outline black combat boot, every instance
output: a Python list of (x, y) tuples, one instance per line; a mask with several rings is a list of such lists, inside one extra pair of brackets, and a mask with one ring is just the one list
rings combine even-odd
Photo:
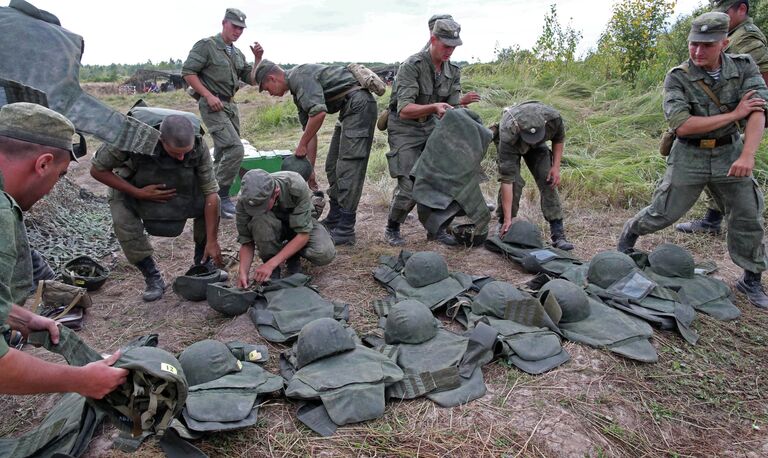
[(147, 302), (155, 301), (159, 299), (163, 296), (166, 286), (154, 260), (150, 255), (142, 260), (135, 264), (144, 276), (146, 285), (145, 291), (142, 296), (142, 299)]
[(639, 238), (639, 234), (632, 232), (630, 228), (630, 222), (628, 221), (624, 226), (621, 234), (618, 241), (617, 246), (617, 251), (628, 254), (634, 252), (634, 246)]
[(550, 226), (551, 238), (553, 246), (556, 248), (567, 251), (573, 250), (574, 245), (567, 240), (564, 232), (563, 219), (555, 220), (549, 222)]
[(676, 225), (675, 230), (685, 233), (707, 233), (715, 235), (719, 234), (721, 229), (721, 223), (723, 219), (723, 214), (717, 210), (710, 208), (702, 219), (698, 219)]
[(454, 236), (450, 234), (446, 231), (446, 225), (439, 227), (437, 234), (427, 233), (427, 240), (432, 241), (436, 241), (448, 246), (454, 246), (458, 245), (458, 242)]
[(761, 273), (754, 273), (745, 270), (743, 274), (736, 283), (736, 289), (746, 295), (750, 303), (755, 306), (762, 309), (768, 309), (768, 297), (765, 292), (761, 283)]
[(330, 232), (331, 238), (333, 239), (334, 245), (354, 245), (356, 240), (355, 237), (356, 212), (343, 209), (340, 209), (340, 218), (337, 224)]
[(332, 198), (329, 200), (330, 206), (329, 212), (324, 220), (319, 221), (330, 231), (338, 224), (341, 217), (341, 208), (338, 203), (339, 202)]
[(233, 219), (236, 212), (234, 203), (231, 200), (229, 196), (230, 186), (221, 186), (218, 194), (220, 198), (220, 214), (222, 218), (227, 219)]
[(286, 268), (288, 275), (292, 275), (298, 273), (302, 273), (301, 260), (300, 256), (297, 254), (288, 259), (286, 262)]
[(385, 231), (385, 238), (388, 243), (392, 246), (400, 246), (405, 245), (406, 242), (404, 238), (401, 237), (400, 230), (400, 223), (392, 220), (388, 220), (387, 225)]

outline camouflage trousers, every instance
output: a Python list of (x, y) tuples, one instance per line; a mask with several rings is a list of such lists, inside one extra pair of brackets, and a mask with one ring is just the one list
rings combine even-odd
[(214, 169), (219, 187), (223, 188), (231, 186), (241, 167), (241, 163), (244, 155), (244, 148), (241, 141), (239, 111), (235, 102), (223, 102), (224, 109), (217, 112), (211, 111), (205, 98), (201, 97), (199, 101), (199, 110), (203, 121), (208, 132), (212, 137), (214, 145)]
[(341, 112), (331, 142), (325, 166), (326, 173), (329, 184), (328, 194), (330, 199), (336, 200), (342, 208), (348, 211), (356, 211), (362, 194), (368, 162), (372, 145), (375, 125), (377, 118), (377, 106), (375, 100), (368, 90), (358, 90), (349, 95)]
[(693, 206), (703, 190), (708, 187), (716, 200), (723, 203), (728, 225), (727, 244), (730, 256), (735, 264), (750, 272), (763, 272), (768, 268), (763, 241), (764, 231), (762, 216), (764, 207), (763, 195), (754, 177), (727, 177), (730, 166), (739, 156), (743, 146), (740, 141), (712, 149), (703, 149), (676, 141), (667, 160), (667, 171), (655, 190), (651, 204), (642, 210), (629, 221), (629, 230), (636, 234), (643, 235), (658, 231), (674, 223)]
[[(552, 166), (552, 153), (550, 148), (542, 145), (531, 149), (522, 157), (533, 177), (538, 188), (540, 196), (540, 204), (543, 216), (548, 221), (562, 220), (563, 216), (560, 198), (557, 189), (551, 187), (547, 180)], [(520, 173), (520, 155), (513, 155), (517, 163), (515, 182), (513, 184), (513, 199), (511, 216), (516, 217), (519, 211), (520, 201), (523, 189), (526, 183)], [(501, 203), (501, 192), (498, 196), (497, 215), (501, 223), (503, 219), (503, 209)]]
[[(135, 211), (126, 201), (123, 194), (118, 192), (113, 192), (108, 201), (113, 222), (113, 228), (124, 255), (130, 263), (135, 264), (148, 256), (152, 256), (154, 251), (141, 219)], [(193, 237), (195, 244), (206, 244), (206, 231), (204, 217), (194, 218), (193, 227)]]
[[(286, 242), (297, 235), (285, 224), (271, 212), (267, 212), (252, 229), (254, 244), (262, 261), (266, 262), (277, 254), (284, 246)], [(307, 244), (298, 254), (314, 265), (320, 266), (329, 264), (335, 257), (336, 251), (334, 243), (325, 227), (313, 219), (313, 227), (309, 234), (309, 240)]]

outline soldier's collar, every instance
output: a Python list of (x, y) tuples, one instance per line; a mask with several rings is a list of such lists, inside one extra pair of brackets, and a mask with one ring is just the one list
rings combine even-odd
[[(226, 44), (223, 39), (221, 32), (213, 37), (216, 44), (217, 48), (224, 50), (226, 48)], [(233, 42), (232, 46), (233, 50), (235, 49), (234, 44)]]

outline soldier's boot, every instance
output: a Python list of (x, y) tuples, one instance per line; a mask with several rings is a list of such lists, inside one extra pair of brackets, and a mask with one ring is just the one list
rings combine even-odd
[(405, 239), (401, 237), (400, 230), (400, 223), (392, 220), (388, 220), (387, 225), (385, 229), (385, 238), (388, 243), (392, 246), (402, 246), (406, 243)]
[(156, 301), (162, 297), (166, 288), (166, 285), (154, 260), (150, 255), (134, 265), (141, 271), (145, 279), (146, 287), (142, 297), (144, 301), (149, 302)]
[(436, 234), (427, 233), (427, 240), (432, 241), (436, 241), (448, 246), (454, 246), (458, 245), (458, 242), (454, 236), (450, 234), (446, 231), (446, 225), (442, 225), (438, 230)]
[(341, 208), (338, 203), (339, 202), (332, 198), (329, 200), (330, 206), (329, 212), (324, 220), (319, 221), (330, 231), (338, 224), (341, 217)]
[[(195, 245), (193, 263), (195, 265), (202, 265), (206, 267), (210, 272), (218, 268), (213, 262), (213, 260), (209, 258), (204, 262), (202, 262), (205, 249), (205, 245), (196, 243)], [(219, 281), (226, 281), (229, 279), (229, 275), (224, 269), (219, 269)]]
[(628, 221), (624, 226), (621, 234), (618, 241), (617, 246), (617, 251), (628, 254), (634, 252), (634, 247), (640, 235), (635, 233), (630, 229), (630, 222)]
[(231, 200), (229, 196), (230, 186), (222, 186), (219, 191), (218, 194), (220, 198), (220, 216), (225, 219), (233, 219), (236, 212), (234, 203)]
[(720, 233), (723, 214), (717, 210), (713, 209), (708, 209), (704, 217), (700, 219), (696, 219), (688, 222), (677, 224), (675, 227), (676, 230), (684, 233), (707, 233), (716, 235)]
[(338, 222), (334, 228), (330, 232), (331, 237), (335, 245), (354, 245), (356, 241), (355, 235), (356, 213), (355, 211), (350, 211), (340, 208), (340, 217)]
[(568, 241), (565, 235), (563, 221), (562, 219), (550, 221), (550, 230), (552, 243), (554, 247), (562, 250), (569, 251), (574, 249), (574, 245)]
[(750, 303), (755, 306), (762, 309), (768, 309), (768, 297), (763, 288), (761, 281), (761, 273), (754, 273), (745, 270), (743, 274), (736, 283), (736, 289), (746, 295)]
[(302, 273), (301, 260), (300, 256), (297, 254), (288, 259), (286, 262), (286, 267), (288, 275), (292, 275), (298, 273)]

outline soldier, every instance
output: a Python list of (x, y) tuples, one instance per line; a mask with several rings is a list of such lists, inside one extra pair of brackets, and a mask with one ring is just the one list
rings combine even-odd
[[(309, 186), (298, 173), (288, 171), (271, 173), (255, 168), (243, 176), (241, 196), (237, 204), (236, 220), (240, 250), (240, 267), (237, 285), (242, 288), (248, 287), (251, 278), (257, 282), (280, 278), (280, 265), (287, 260), (287, 270), (289, 274), (301, 272), (300, 257), (304, 257), (313, 264), (322, 266), (328, 264), (335, 258), (336, 252), (333, 241), (324, 226), (311, 217), (312, 207)], [(252, 277), (248, 277), (256, 248), (263, 263), (255, 271)]]
[[(671, 129), (675, 129), (677, 137), (672, 147), (666, 172), (654, 193), (652, 202), (625, 224), (616, 249), (623, 252), (631, 251), (640, 235), (652, 233), (671, 225), (691, 208), (705, 186), (709, 186), (715, 196), (723, 202), (728, 212), (728, 249), (733, 262), (745, 270), (736, 284), (736, 289), (746, 294), (752, 305), (768, 309), (768, 299), (761, 284), (761, 273), (768, 268), (763, 241), (763, 196), (752, 175), (756, 153), (764, 131), (766, 119), (765, 111), (768, 89), (750, 55), (732, 55), (722, 53), (727, 45), (728, 15), (718, 12), (703, 13), (693, 21), (688, 39), (690, 59), (667, 73), (664, 85), (664, 112)], [(744, 141), (739, 136), (739, 123), (744, 126)]]
[[(29, 248), (22, 214), (47, 193), (66, 172), (70, 161), (77, 159), (72, 151), (72, 138), (75, 132), (73, 124), (60, 114), (39, 105), (27, 103), (16, 103), (3, 106), (0, 110), (0, 221), (0, 322), (0, 335), (13, 328), (26, 336), (33, 331), (48, 331), (54, 344), (59, 343), (59, 329), (55, 321), (34, 314), (20, 306), (26, 301), (33, 275)], [(51, 363), (9, 347), (4, 338), (0, 338), (0, 394), (26, 394), (64, 392), (77, 392), (85, 396), (100, 399), (125, 382), (128, 371), (110, 367), (120, 356), (119, 352), (103, 360), (80, 367)]]
[(316, 156), (317, 134), (325, 119), (327, 113), (340, 113), (331, 142), (325, 164), (326, 173), (329, 184), (328, 192), (330, 204), (329, 214), (322, 222), (328, 229), (335, 245), (354, 244), (357, 207), (361, 198), (377, 115), (376, 101), (369, 90), (362, 88), (351, 72), (344, 67), (313, 64), (304, 64), (287, 71), (265, 59), (255, 71), (255, 80), (259, 85), (259, 90), (279, 97), (290, 91), (299, 112), (299, 117), (304, 131), (295, 152), (298, 157), (308, 156), (313, 165)]
[[(145, 230), (153, 235), (176, 236), (183, 228), (187, 218), (194, 217), (195, 265), (207, 261), (221, 265), (221, 250), (218, 242), (219, 198), (212, 160), (199, 128), (199, 122), (193, 115), (165, 110), (155, 112), (150, 108), (133, 108), (133, 115), (153, 125), (149, 118), (154, 113), (160, 113), (160, 139), (152, 156), (121, 151), (106, 144), (99, 149), (92, 161), (90, 173), (95, 179), (109, 187), (109, 203), (114, 230), (126, 258), (140, 270), (145, 279), (146, 287), (141, 299), (148, 302), (158, 300), (167, 288), (153, 257), (153, 249)], [(177, 228), (167, 231), (165, 222)], [(197, 121), (196, 127), (190, 119)]]
[[(235, 211), (234, 205), (229, 197), (230, 188), (239, 171), (244, 153), (244, 148), (241, 142), (239, 112), (236, 104), (233, 99), (239, 87), (239, 80), (252, 85), (253, 77), (252, 73), (253, 67), (247, 62), (243, 53), (233, 45), (246, 27), (245, 20), (246, 16), (239, 9), (227, 8), (222, 24), (222, 32), (215, 36), (202, 39), (195, 43), (183, 65), (182, 74), (185, 80), (196, 93), (200, 114), (214, 142), (215, 167), (221, 201), (221, 215), (225, 218), (233, 218)], [(251, 49), (255, 53), (253, 45)]]
[[(552, 107), (536, 101), (530, 101), (505, 109), (499, 127), (498, 164), (500, 178), (499, 205), (497, 212), (501, 226), (500, 237), (506, 233), (518, 213), (521, 194), (525, 183), (520, 172), (520, 162), (522, 157), (535, 180), (540, 193), (541, 207), (545, 219), (549, 222), (552, 242), (554, 247), (564, 250), (573, 250), (573, 246), (566, 238), (563, 225), (563, 215), (557, 187), (560, 182), (560, 168), (565, 142), (565, 125), (560, 113)], [(551, 149), (546, 145), (546, 141), (551, 141)]]
[[(410, 173), (437, 121), (448, 110), (460, 105), (465, 106), (481, 99), (474, 91), (461, 96), (460, 68), (449, 60), (456, 47), (462, 44), (460, 36), (460, 25), (451, 19), (437, 19), (432, 27), (429, 47), (409, 57), (400, 67), (394, 82), (389, 106), (388, 139), (390, 150), (387, 154), (390, 175), (398, 180), (393, 196), (384, 238), (392, 245), (397, 246), (405, 244), (400, 232), (400, 226), (414, 207), (415, 201), (412, 195), (413, 184)], [(456, 245), (456, 240), (443, 229), (430, 238), (447, 244)]]
[[(768, 85), (768, 48), (766, 38), (749, 15), (749, 0), (710, 0), (714, 11), (723, 12), (729, 15), (728, 44), (724, 51), (733, 54), (749, 54), (758, 66), (764, 80)], [(708, 210), (703, 218), (675, 225), (676, 230), (686, 233), (708, 233), (719, 234), (723, 217), (722, 205), (713, 198), (708, 187), (704, 189), (707, 196)]]

